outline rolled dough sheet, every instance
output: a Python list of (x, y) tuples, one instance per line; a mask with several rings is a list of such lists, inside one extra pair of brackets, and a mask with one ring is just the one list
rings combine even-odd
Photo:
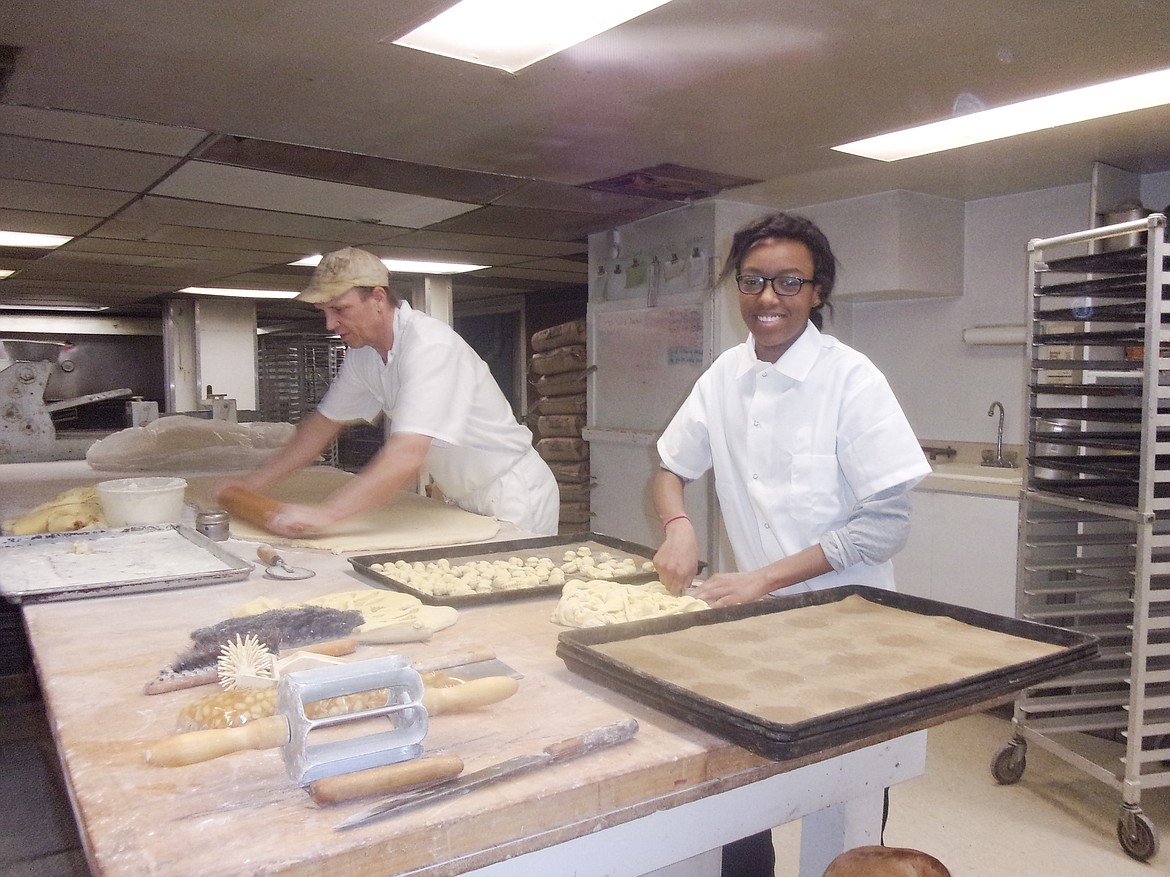
[[(474, 514), (437, 500), (411, 494), (402, 494), (392, 502), (351, 519), (341, 522), (327, 534), (312, 537), (294, 538), (282, 537), (235, 518), (230, 521), (231, 537), (289, 547), (323, 549), (339, 553), (379, 549), (394, 550), (471, 543), (489, 540), (499, 532), (500, 524), (496, 518)], [(272, 497), (283, 502), (315, 504), (354, 476), (341, 470), (317, 467), (299, 471), (265, 492)], [(188, 500), (207, 506), (215, 505), (210, 498), (218, 478), (188, 479)]]
[(841, 601), (596, 645), (592, 648), (634, 668), (722, 704), (776, 723), (793, 723), (815, 719), (840, 710), (861, 708), (880, 700), (956, 683), (964, 678), (1043, 658), (1061, 650), (1060, 646), (1030, 640), (970, 625), (947, 617), (932, 617), (880, 605), (853, 594)]

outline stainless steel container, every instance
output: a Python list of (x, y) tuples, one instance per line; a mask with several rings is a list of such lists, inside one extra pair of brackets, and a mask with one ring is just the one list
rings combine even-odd
[[(1100, 243), (1102, 250), (1109, 252), (1137, 247), (1145, 245), (1147, 238), (1147, 231), (1136, 231), (1125, 234), (1102, 239)], [(1111, 225), (1147, 218), (1151, 212), (1140, 205), (1122, 204), (1114, 211), (1106, 213), (1103, 217), (1105, 225)]]
[(226, 541), (229, 537), (229, 516), (226, 511), (218, 510), (197, 511), (195, 523), (197, 532), (215, 541)]

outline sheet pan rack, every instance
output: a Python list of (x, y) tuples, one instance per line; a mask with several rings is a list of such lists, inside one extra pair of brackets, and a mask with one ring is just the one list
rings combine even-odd
[[(1121, 792), (1117, 836), (1122, 849), (1135, 860), (1148, 861), (1159, 849), (1158, 831), (1139, 806), (1143, 789), (1170, 786), (1170, 262), (1165, 216), (1156, 213), (1146, 219), (1030, 242), (1027, 401), (1029, 420), (1017, 572), (1017, 615), (1021, 619), (1059, 626), (1099, 637), (1097, 659), (1075, 673), (1026, 689), (1015, 701), (1011, 741), (992, 758), (991, 773), (1000, 784), (1017, 783), (1025, 770), (1027, 745), (1035, 744)], [(1119, 237), (1144, 230), (1145, 244), (1118, 251), (1109, 245)], [(1085, 745), (1089, 735), (1106, 741), (1109, 757), (1092, 754), (1102, 747)]]

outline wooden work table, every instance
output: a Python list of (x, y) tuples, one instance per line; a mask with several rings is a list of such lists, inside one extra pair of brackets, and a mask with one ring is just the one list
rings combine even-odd
[[(146, 696), (142, 686), (187, 646), (190, 630), (230, 617), (234, 607), (263, 595), (291, 601), (368, 586), (344, 558), (319, 551), (285, 552), (292, 562), (317, 569), (315, 578), (277, 582), (255, 571), (244, 581), (171, 591), (30, 604), (23, 607), (38, 674), (88, 858), (95, 877), (225, 877), (229, 875), (403, 875), (639, 874), (661, 869), (673, 875), (718, 872), (718, 846), (731, 839), (806, 815), (802, 873), (819, 876), (828, 859), (847, 846), (874, 841), (883, 787), (922, 773), (926, 751), (923, 733), (884, 742), (864, 741), (797, 762), (773, 763), (571, 673), (554, 652), (560, 628), (549, 621), (554, 599), (531, 599), (461, 610), (459, 622), (424, 643), (361, 647), (354, 659), (398, 652), (420, 661), (484, 646), (525, 676), (516, 696), (488, 708), (430, 718), (426, 753), (453, 752), (472, 771), (631, 715), (641, 724), (633, 741), (457, 798), (340, 833), (333, 826), (376, 798), (319, 808), (287, 775), (278, 750), (249, 751), (186, 767), (162, 768), (145, 762), (147, 745), (174, 730), (180, 707), (210, 691), (206, 688)], [(256, 545), (231, 540), (223, 546), (250, 560)]]

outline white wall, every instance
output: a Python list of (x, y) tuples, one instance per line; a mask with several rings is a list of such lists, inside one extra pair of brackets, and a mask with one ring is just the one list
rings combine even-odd
[(1024, 324), (1026, 314), (1027, 243), (1030, 239), (1058, 235), (1090, 226), (1089, 185), (1084, 184), (969, 202), (965, 214), (964, 291), (961, 298), (862, 303), (840, 306), (830, 331), (868, 355), (887, 376), (918, 436), (923, 439), (980, 442), (995, 440), (996, 424), (986, 413), (992, 401), (1000, 400), (1005, 408), (1005, 442), (1023, 443), (1025, 358), (1023, 346), (969, 346), (962, 341), (962, 329), (977, 325)]

